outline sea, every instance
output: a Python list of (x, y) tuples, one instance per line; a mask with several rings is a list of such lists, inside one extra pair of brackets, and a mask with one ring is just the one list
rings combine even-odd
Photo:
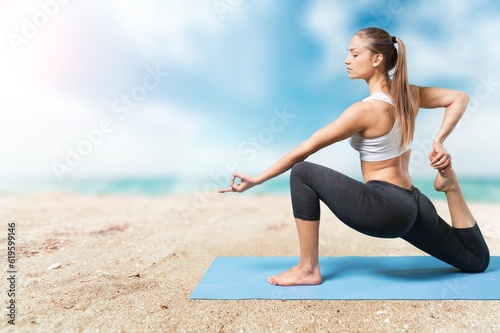
[[(0, 181), (0, 195), (54, 191), (59, 191), (89, 195), (102, 195), (111, 194), (133, 196), (157, 196), (186, 195), (200, 193), (207, 195), (215, 195), (218, 189), (227, 187), (228, 183), (211, 179), (193, 179), (170, 177), (135, 177), (133, 178), (94, 178), (58, 181), (24, 180), (18, 180)], [(460, 177), (460, 184), (466, 200), (472, 202), (481, 202), (500, 203), (500, 176), (496, 177)], [(243, 195), (289, 195), (289, 179), (284, 177), (273, 179), (249, 190)], [(434, 178), (414, 178), (414, 186), (432, 200), (446, 200), (445, 195), (434, 190), (433, 186)]]

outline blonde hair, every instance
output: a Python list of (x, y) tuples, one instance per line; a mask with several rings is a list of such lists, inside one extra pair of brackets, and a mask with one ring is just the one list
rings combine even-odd
[[(374, 54), (381, 54), (383, 58), (382, 66), (389, 76), (389, 71), (394, 70), (392, 78), (389, 82), (390, 93), (394, 103), (396, 117), (399, 121), (401, 147), (405, 147), (412, 142), (415, 125), (415, 112), (411, 100), (410, 86), (408, 81), (406, 57), (406, 49), (402, 40), (391, 35), (383, 29), (377, 28), (366, 28), (355, 33), (366, 43), (366, 47)], [(394, 44), (397, 44), (397, 50)]]

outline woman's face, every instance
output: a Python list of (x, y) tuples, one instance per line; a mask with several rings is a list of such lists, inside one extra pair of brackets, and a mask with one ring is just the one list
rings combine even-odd
[(375, 69), (379, 62), (377, 60), (377, 56), (375, 55), (369, 50), (364, 46), (364, 43), (361, 38), (356, 35), (351, 39), (349, 47), (349, 53), (345, 61), (347, 67), (349, 78), (354, 79), (367, 79), (375, 73)]

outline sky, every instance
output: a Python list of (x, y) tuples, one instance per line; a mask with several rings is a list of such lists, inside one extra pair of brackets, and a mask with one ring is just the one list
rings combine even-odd
[[(498, 63), (500, 51), (500, 1), (406, 0), (376, 1), (223, 0), (139, 1), (101, 0), (30, 0), (0, 2), (0, 98), (1, 102), (0, 141), (0, 179), (46, 179), (60, 181), (93, 177), (172, 177), (221, 179), (234, 170), (256, 175), (319, 129), (334, 120), (350, 105), (369, 95), (366, 82), (348, 79), (344, 61), (350, 39), (357, 30), (370, 26), (380, 27), (402, 39), (407, 45), (410, 83), (424, 86), (438, 86), (465, 91), (472, 97), (468, 110), (445, 144), (452, 156), (457, 173), (473, 176), (499, 176), (500, 70)], [(441, 124), (444, 109), (422, 110), (418, 116), (410, 171), (415, 177), (434, 174), (426, 159), (433, 136)], [(347, 142), (340, 142), (319, 152), (307, 159), (359, 177), (359, 158)]]

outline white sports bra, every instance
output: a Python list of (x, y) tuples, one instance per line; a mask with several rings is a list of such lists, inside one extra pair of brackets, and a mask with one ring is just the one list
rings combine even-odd
[[(393, 127), (390, 132), (382, 136), (375, 138), (366, 138), (357, 133), (350, 138), (350, 143), (353, 148), (359, 152), (361, 161), (381, 161), (393, 158), (401, 155), (405, 152), (411, 149), (411, 142), (404, 150), (400, 146), (400, 142), (399, 123), (397, 119), (396, 120)], [(372, 100), (371, 99), (381, 100), (393, 105), (392, 99), (384, 93), (374, 93), (362, 101)]]

